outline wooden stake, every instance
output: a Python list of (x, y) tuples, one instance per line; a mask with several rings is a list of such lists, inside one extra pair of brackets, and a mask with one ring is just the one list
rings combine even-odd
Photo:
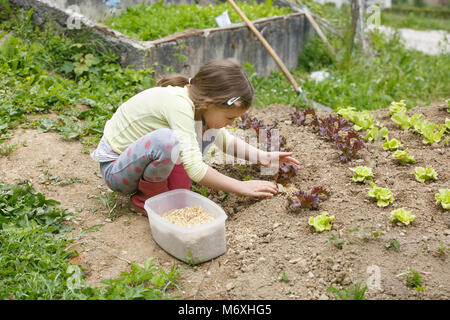
[(256, 28), (253, 24), (245, 15), (236, 4), (233, 0), (227, 0), (230, 4), (244, 21), (250, 29), (253, 32), (276, 62), (282, 71), (294, 87), (295, 91), (301, 94), (302, 92), (301, 88), (298, 85), (292, 75), (289, 71), (276, 53), (270, 45)]

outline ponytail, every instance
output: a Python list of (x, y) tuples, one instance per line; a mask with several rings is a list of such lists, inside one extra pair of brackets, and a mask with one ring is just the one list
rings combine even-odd
[(181, 87), (189, 86), (189, 95), (197, 109), (208, 103), (215, 104), (218, 108), (230, 109), (230, 100), (233, 107), (245, 108), (249, 108), (252, 104), (254, 89), (246, 75), (245, 71), (235, 59), (226, 59), (224, 60), (216, 60), (210, 61), (203, 65), (197, 73), (191, 78), (179, 75), (170, 75), (158, 80), (156, 84), (160, 87), (174, 86)]
[(172, 86), (183, 87), (189, 84), (189, 79), (186, 77), (178, 75), (171, 75), (158, 80), (156, 84), (157, 86), (162, 87)]

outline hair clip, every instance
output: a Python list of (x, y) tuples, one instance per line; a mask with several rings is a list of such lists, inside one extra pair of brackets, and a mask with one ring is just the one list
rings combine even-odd
[(227, 102), (228, 105), (230, 106), (236, 102), (236, 101), (240, 99), (240, 95), (239, 97), (234, 97), (230, 98)]

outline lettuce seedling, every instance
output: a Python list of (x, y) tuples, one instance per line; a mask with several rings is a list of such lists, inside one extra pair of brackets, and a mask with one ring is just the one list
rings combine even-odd
[(328, 212), (324, 211), (326, 212), (322, 212), (322, 214), (315, 217), (309, 217), (308, 223), (309, 225), (314, 227), (314, 228), (317, 232), (321, 232), (326, 231), (324, 230), (330, 231), (332, 227), (331, 223), (335, 221), (335, 216), (328, 216)]
[[(424, 120), (416, 125), (415, 128), (416, 132), (420, 133), (423, 137), (422, 143), (432, 145), (433, 143), (441, 141), (441, 139), (444, 135), (447, 130), (445, 124), (441, 124), (438, 129), (438, 125), (434, 123), (427, 120)], [(439, 129), (436, 131), (434, 130)]]
[(371, 183), (371, 185), (372, 189), (368, 191), (368, 196), (373, 199), (377, 201), (377, 205), (380, 207), (385, 207), (387, 206), (395, 200), (393, 195), (391, 191), (387, 188), (378, 187), (373, 183)]
[(382, 147), (383, 147), (384, 150), (393, 151), (397, 150), (399, 148), (403, 147), (403, 144), (400, 143), (400, 141), (394, 138), (390, 140), (389, 140), (387, 136), (385, 137), (385, 141)]
[(418, 131), (421, 127), (423, 121), (421, 120), (422, 114), (418, 114), (416, 113), (412, 115), (410, 119), (410, 124), (414, 129), (414, 130), (418, 132)]
[(364, 166), (357, 166), (359, 167), (349, 168), (349, 169), (354, 172), (353, 176), (352, 177), (353, 181), (358, 182), (367, 183), (371, 182), (374, 176), (371, 168)]
[(296, 111), (290, 114), (292, 121), (298, 125), (299, 126), (304, 124), (306, 120), (306, 116), (309, 115), (311, 115), (313, 119), (312, 122), (312, 124), (317, 125), (317, 116), (314, 109), (309, 108), (301, 111)]
[(430, 166), (426, 166), (426, 168), (420, 167), (415, 167), (414, 171), (412, 172), (415, 176), (415, 178), (417, 181), (422, 183), (429, 180), (437, 180), (437, 176), (438, 176), (437, 172)]
[(294, 209), (300, 207), (302, 208), (317, 209), (319, 205), (320, 194), (326, 195), (324, 196), (329, 196), (329, 192), (322, 187), (318, 186), (313, 188), (310, 194), (303, 191), (298, 191), (294, 192), (287, 198), (289, 203), (290, 207)]
[(431, 129), (435, 126), (423, 126), (421, 132), (422, 136), (423, 135), (424, 139), (422, 140), (423, 144), (431, 145), (434, 143), (438, 143), (444, 135), (446, 131), (447, 130), (445, 125), (441, 123), (438, 130), (434, 132), (434, 129)]
[(406, 114), (405, 112), (397, 112), (399, 113), (395, 113), (391, 116), (391, 120), (394, 122), (404, 130), (408, 130), (411, 126), (410, 119)]
[(400, 222), (404, 224), (404, 225), (408, 225), (413, 221), (415, 220), (416, 216), (411, 214), (411, 211), (407, 211), (403, 208), (401, 208), (391, 211), (390, 220), (393, 223)]
[(413, 156), (409, 156), (408, 153), (408, 149), (407, 147), (404, 151), (398, 150), (393, 153), (393, 157), (398, 160), (399, 164), (415, 163), (415, 160)]
[(446, 130), (449, 134), (450, 132), (450, 119), (448, 118), (446, 118), (445, 121), (445, 125), (447, 130)]
[(383, 139), (387, 137), (388, 135), (388, 130), (386, 127), (382, 127), (374, 126), (366, 131), (368, 132), (364, 138), (370, 141), (378, 141)]
[(370, 114), (367, 110), (359, 112), (353, 107), (349, 107), (345, 108), (338, 107), (336, 111), (336, 113), (344, 118), (348, 119), (352, 122), (354, 123), (353, 129), (357, 131), (364, 130), (366, 130), (374, 126), (373, 119), (374, 115)]
[(436, 204), (438, 204), (440, 203), (443, 209), (449, 210), (450, 208), (450, 189), (446, 188), (448, 189), (439, 189), (439, 193), (435, 194)]
[[(340, 160), (343, 162), (349, 161), (351, 157), (355, 155), (360, 150), (367, 147), (364, 143), (364, 139), (354, 130), (352, 128), (352, 124), (347, 120), (342, 117), (332, 114), (325, 118), (318, 118), (313, 110), (308, 109), (303, 111), (297, 111), (291, 114), (292, 121), (298, 125), (303, 125), (305, 122), (307, 114), (311, 114), (313, 117), (312, 125), (314, 125), (319, 136), (328, 138), (335, 142), (337, 149), (341, 151)], [(344, 130), (344, 134), (340, 133)], [(344, 135), (346, 131), (347, 135)]]
[(392, 115), (396, 113), (401, 112), (406, 113), (407, 109), (406, 107), (405, 100), (402, 100), (398, 102), (393, 101), (389, 107), (389, 115)]
[(353, 130), (347, 131), (347, 136), (343, 137), (339, 135), (335, 141), (337, 149), (341, 151), (340, 158), (341, 162), (346, 162), (350, 161), (352, 157), (354, 157), (359, 150), (363, 149), (367, 149), (367, 147), (364, 143), (363, 139), (357, 132)]
[(298, 169), (296, 165), (290, 163), (286, 163), (279, 167), (279, 175), (278, 173), (277, 183), (281, 183), (281, 184), (285, 183), (289, 183), (293, 177), (297, 176), (298, 172)]

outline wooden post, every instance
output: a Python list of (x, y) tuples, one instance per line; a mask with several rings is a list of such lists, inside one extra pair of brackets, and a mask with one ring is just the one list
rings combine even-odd
[(250, 29), (256, 36), (269, 53), (271, 55), (282, 71), (291, 83), (297, 93), (301, 94), (302, 92), (301, 88), (298, 85), (292, 75), (286, 67), (282, 61), (270, 45), (256, 28), (253, 24), (245, 15), (236, 4), (233, 0), (227, 0), (230, 4), (244, 21)]

